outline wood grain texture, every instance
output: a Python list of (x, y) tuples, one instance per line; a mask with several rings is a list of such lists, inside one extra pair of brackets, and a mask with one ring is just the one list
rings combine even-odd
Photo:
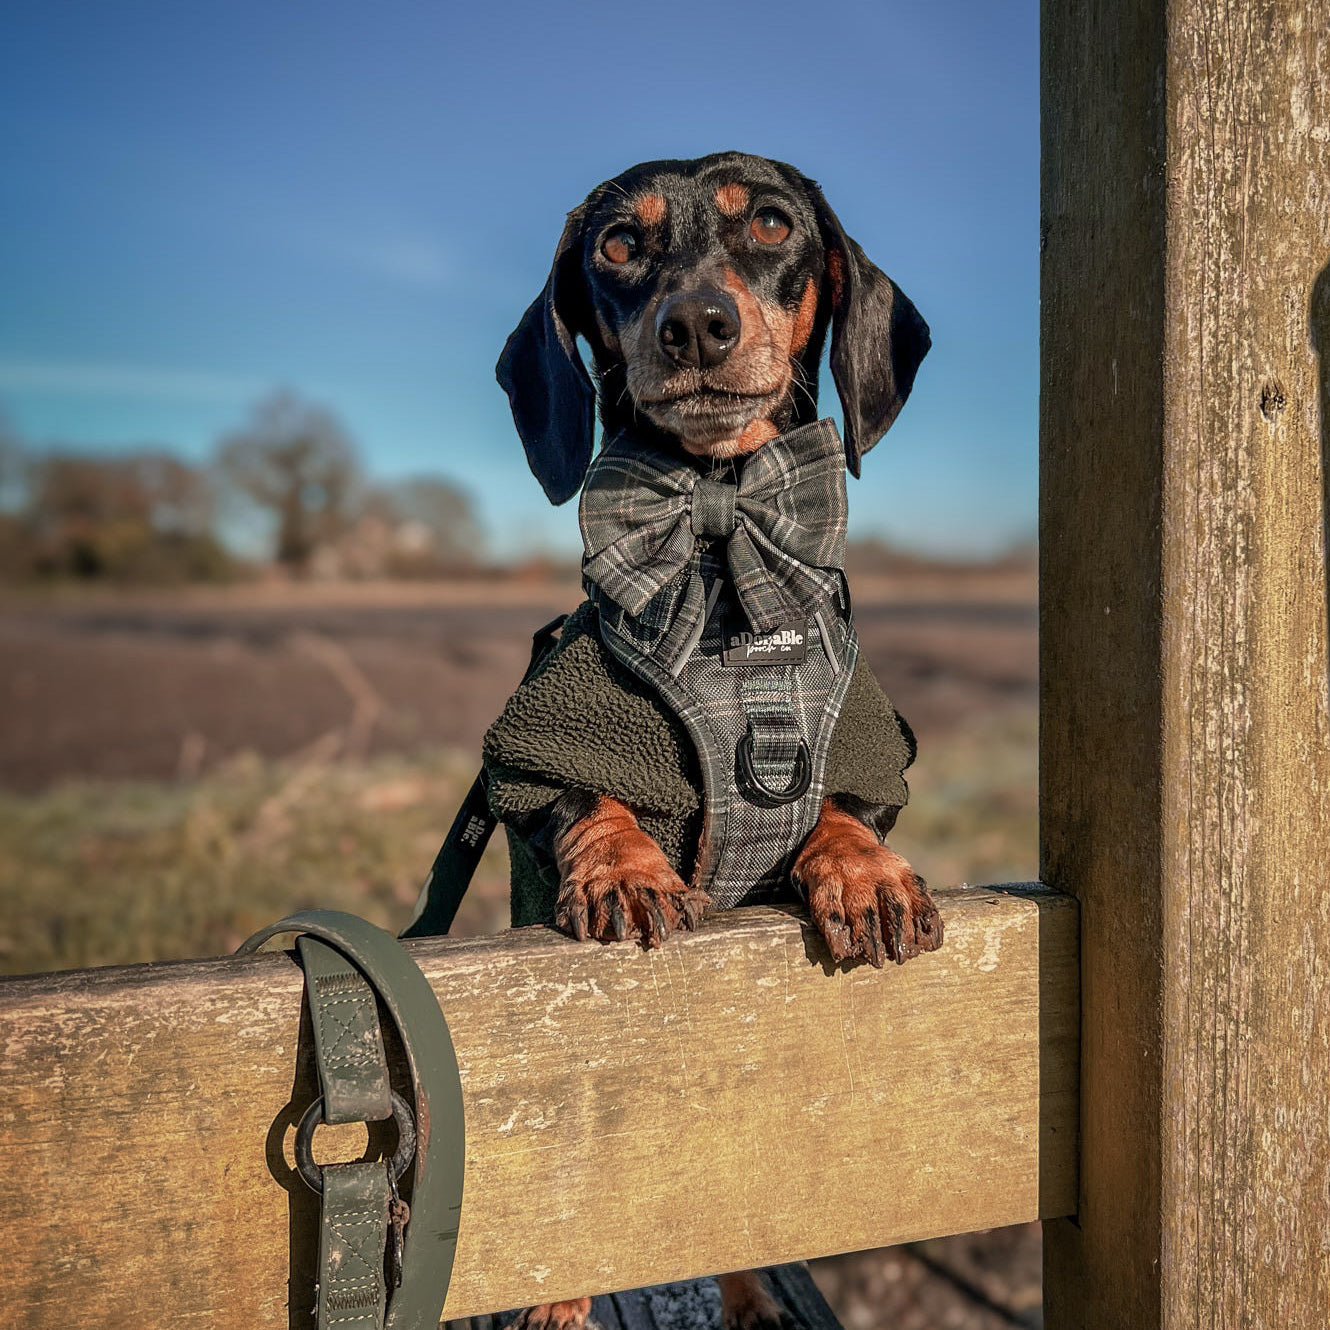
[(1330, 334), (1330, 21), (1304, 0), (1076, 3), (1044, 3), (1044, 91), (1041, 577), (1043, 877), (1082, 900), (1083, 984), (1082, 1174), (1079, 1221), (1046, 1227), (1046, 1304), (1050, 1327), (1317, 1327), (1330, 1320), (1330, 892), (1330, 787), (1324, 522)]
[(1162, 432), (1163, 227), (1162, 4), (1042, 0), (1042, 131), (1040, 477), (1040, 782), (1042, 879), (1079, 897), (1082, 905), (1081, 1171), (1078, 1222), (1045, 1225), (1045, 1308), (1049, 1326), (1098, 1325), (1099, 1309), (1115, 1308), (1121, 1327), (1151, 1327), (1159, 1311), (1151, 1260), (1159, 1251), (1159, 1122), (1161, 969), (1160, 834), (1160, 455)]
[[(737, 909), (649, 954), (631, 944), (579, 944), (541, 928), (481, 939), (410, 944), (447, 1014), (464, 1080), (469, 1171), (448, 1316), (473, 1316), (547, 1299), (614, 1290), (1069, 1212), (1073, 1203), (1077, 985), (1076, 903), (1037, 887), (939, 891), (947, 934), (943, 950), (899, 968), (831, 970), (821, 944), (793, 914)], [(301, 1022), (301, 976), (287, 955), (32, 977), (0, 984), (0, 1280), (0, 1303), (30, 1327), (190, 1322), (245, 1330), (310, 1323), (314, 1207), (290, 1168), (291, 1125), (314, 1092), (307, 1021)], [(315, 1143), (319, 1158), (349, 1158), (364, 1146), (364, 1128), (345, 1127)]]

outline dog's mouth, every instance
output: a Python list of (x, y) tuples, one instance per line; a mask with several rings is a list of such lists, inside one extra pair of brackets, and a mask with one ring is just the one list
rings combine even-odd
[(657, 426), (678, 438), (683, 445), (691, 450), (701, 450), (734, 438), (756, 419), (770, 414), (782, 395), (780, 390), (770, 391), (740, 390), (707, 384), (693, 384), (686, 391), (635, 396), (635, 407)]
[(676, 411), (685, 414), (706, 414), (729, 411), (742, 411), (756, 404), (764, 403), (770, 400), (771, 394), (764, 392), (744, 392), (704, 385), (680, 394), (637, 399), (637, 405), (644, 410)]

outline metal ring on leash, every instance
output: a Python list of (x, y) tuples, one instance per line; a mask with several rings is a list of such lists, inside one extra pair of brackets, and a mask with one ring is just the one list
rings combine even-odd
[(764, 784), (755, 772), (753, 753), (753, 732), (751, 728), (740, 740), (736, 751), (739, 771), (743, 779), (755, 793), (774, 804), (790, 803), (802, 797), (810, 787), (812, 772), (811, 758), (805, 741), (801, 738), (795, 757), (795, 771), (789, 787), (785, 791), (773, 790)]
[[(294, 1149), (296, 1165), (302, 1179), (315, 1193), (323, 1193), (322, 1166), (313, 1161), (312, 1142), (314, 1132), (318, 1126), (323, 1124), (324, 1098), (319, 1095), (304, 1112), (297, 1127)], [(413, 1115), (405, 1100), (397, 1092), (391, 1091), (393, 1116), (398, 1132), (398, 1143), (390, 1164), (393, 1179), (401, 1179), (415, 1154), (416, 1133)]]

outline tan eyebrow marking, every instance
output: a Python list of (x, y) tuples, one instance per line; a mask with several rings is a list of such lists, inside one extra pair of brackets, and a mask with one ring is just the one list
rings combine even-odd
[(633, 204), (633, 211), (642, 223), (648, 226), (657, 225), (665, 219), (667, 208), (666, 200), (660, 194), (646, 194), (636, 199)]
[(750, 193), (747, 187), (735, 181), (718, 188), (715, 193), (715, 202), (720, 211), (730, 217), (740, 217), (747, 209), (750, 199)]

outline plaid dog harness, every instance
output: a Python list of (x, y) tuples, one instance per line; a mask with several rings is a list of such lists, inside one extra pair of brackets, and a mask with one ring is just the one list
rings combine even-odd
[(824, 419), (781, 435), (744, 460), (738, 473), (703, 472), (623, 434), (609, 442), (592, 464), (581, 498), (584, 583), (598, 610), (605, 649), (668, 705), (695, 744), (703, 779), (705, 824), (692, 881), (722, 907), (773, 899), (787, 883), (791, 860), (820, 814), (828, 750), (859, 652), (842, 568), (847, 511), (843, 447), (833, 422)]

